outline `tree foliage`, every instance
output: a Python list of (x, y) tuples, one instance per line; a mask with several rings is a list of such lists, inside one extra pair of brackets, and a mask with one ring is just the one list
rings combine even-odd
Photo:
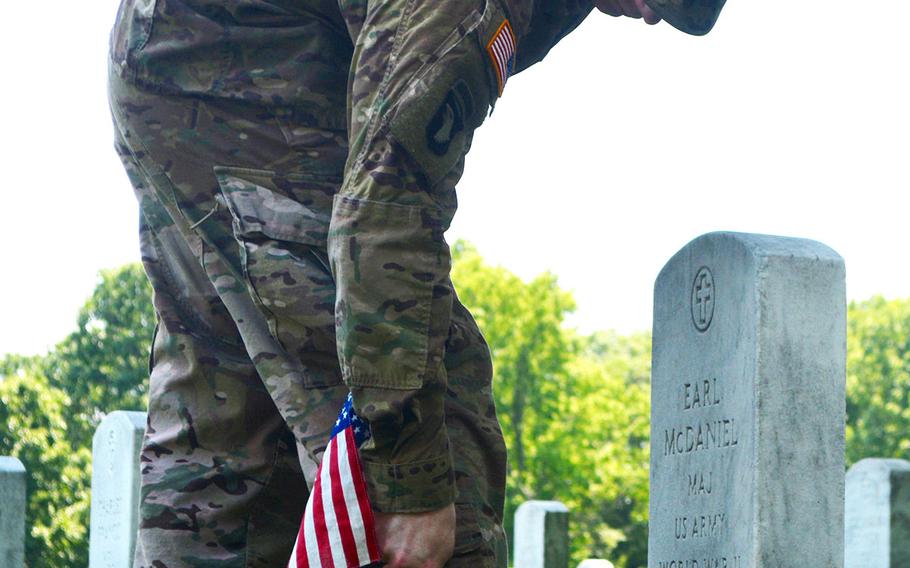
[[(460, 297), (477, 319), (494, 356), (496, 402), (510, 454), (506, 522), (509, 533), (515, 508), (527, 499), (557, 499), (570, 507), (573, 563), (587, 557), (609, 558), (618, 568), (646, 567), (647, 531), (650, 335), (600, 332), (586, 337), (565, 326), (565, 317), (577, 308), (571, 294), (560, 288), (556, 276), (547, 272), (527, 282), (502, 267), (488, 265), (473, 246), (461, 241), (453, 244), (453, 277)], [(97, 288), (79, 312), (76, 330), (43, 357), (6, 356), (0, 360), (0, 455), (16, 455), (29, 470), (27, 560), (30, 568), (87, 565), (91, 435), (103, 415), (114, 410), (146, 408), (147, 358), (154, 319), (149, 287), (140, 265), (131, 265), (102, 273)], [(878, 298), (850, 305), (848, 318), (847, 437), (848, 465), (865, 457), (909, 457), (910, 446), (910, 301)]]
[(24, 372), (6, 375), (0, 382), (0, 455), (11, 455), (20, 459), (27, 468), (26, 559), (29, 567), (87, 566), (86, 538), (88, 531), (88, 515), (91, 453), (88, 447), (74, 447), (68, 440), (67, 408), (71, 406), (71, 401), (63, 391), (51, 387), (44, 375)]
[(147, 406), (148, 378), (148, 355), (155, 322), (155, 314), (151, 299), (151, 288), (140, 264), (132, 264), (113, 270), (101, 271), (99, 282), (92, 295), (80, 309), (77, 318), (77, 330), (61, 341), (44, 360), (43, 368), (51, 385), (64, 390), (75, 403), (70, 409), (72, 422), (71, 437), (78, 445), (90, 445), (93, 432), (105, 414), (114, 410), (144, 410)]
[(643, 567), (647, 565), (647, 555), (650, 410), (650, 335), (643, 333), (627, 336), (610, 333), (597, 333), (584, 340), (584, 352), (570, 364), (571, 387), (562, 393), (566, 425), (555, 428), (554, 441), (566, 444), (569, 439), (575, 443), (568, 453), (568, 465), (554, 477), (562, 499), (573, 513), (573, 561), (578, 562), (587, 557), (609, 558), (617, 567)]
[(564, 318), (576, 308), (573, 296), (559, 287), (556, 276), (547, 272), (526, 283), (504, 268), (487, 265), (474, 247), (460, 241), (453, 248), (453, 280), (463, 303), (471, 310), (491, 348), (495, 367), (494, 393), (510, 456), (505, 522), (510, 535), (515, 508), (528, 499), (554, 499), (564, 502), (571, 510), (573, 563), (588, 557), (610, 558), (618, 568), (646, 566), (650, 340), (646, 334), (625, 338), (612, 333), (581, 337), (564, 326)]
[(5, 356), (0, 362), (0, 455), (18, 456), (28, 471), (28, 495), (26, 561), (30, 568), (84, 566), (88, 564), (88, 536), (91, 472), (91, 442), (95, 428), (106, 413), (116, 410), (145, 409), (147, 393), (147, 359), (154, 318), (148, 282), (140, 265), (132, 264), (115, 270), (103, 271), (92, 295), (78, 312), (77, 329), (43, 357)]
[[(547, 272), (526, 283), (505, 268), (489, 266), (472, 246), (460, 241), (453, 246), (454, 278), (461, 298), (477, 319), (494, 355), (497, 405), (510, 453), (506, 521), (509, 532), (516, 507), (527, 499), (558, 499), (572, 509), (573, 560), (596, 556), (611, 558), (619, 568), (646, 565), (647, 467), (649, 340), (646, 335), (624, 337), (612, 333), (583, 337), (564, 326), (564, 318), (576, 308), (573, 297), (559, 287), (556, 276)], [(28, 561), (30, 567), (86, 565), (91, 436), (103, 415), (113, 410), (145, 408), (147, 392), (147, 356), (154, 318), (148, 285), (140, 265), (103, 272), (97, 288), (79, 312), (76, 330), (44, 357), (9, 356), (0, 361), (3, 432), (0, 453), (18, 456), (30, 471)]]
[(558, 394), (567, 384), (566, 367), (578, 346), (564, 333), (561, 325), (566, 315), (576, 308), (570, 295), (560, 290), (554, 275), (546, 273), (527, 283), (505, 269), (486, 265), (476, 249), (460, 241), (455, 245), (453, 253), (454, 267), (452, 277), (462, 301), (472, 312), (490, 347), (494, 359), (497, 405), (504, 432), (509, 443), (511, 465), (510, 478), (510, 495), (524, 499), (534, 493), (533, 478), (528, 475), (529, 460), (534, 458), (534, 441), (539, 440), (551, 420), (559, 415)]
[(889, 457), (910, 459), (910, 299), (886, 300), (879, 296), (863, 302), (850, 303), (848, 314), (847, 387), (847, 458), (848, 466), (866, 457)]

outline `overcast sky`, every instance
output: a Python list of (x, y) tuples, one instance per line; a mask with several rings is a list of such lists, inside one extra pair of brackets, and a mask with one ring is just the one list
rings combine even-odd
[[(867, 4), (839, 0), (730, 0), (715, 31), (705, 38), (691, 38), (669, 28), (594, 14), (537, 66), (511, 80), (495, 112), (478, 133), (459, 192), (460, 207), (448, 237), (473, 240), (485, 257), (528, 278), (550, 269), (574, 292), (580, 308), (571, 323), (583, 329), (643, 330), (650, 327), (653, 280), (666, 260), (691, 239), (710, 230), (732, 230), (813, 238), (829, 245), (846, 257), (849, 298), (862, 299), (880, 293), (890, 297), (910, 297), (910, 171), (910, 83), (908, 79), (910, 1), (888, 0)], [(138, 260), (137, 210), (131, 188), (112, 149), (105, 85), (107, 37), (118, 1), (67, 2), (54, 0), (48, 3), (6, 2), (0, 28), (0, 61), (3, 71), (3, 198), (0, 234), (4, 256), (0, 276), (0, 352), (42, 353), (73, 329), (77, 310), (96, 284), (98, 270)]]

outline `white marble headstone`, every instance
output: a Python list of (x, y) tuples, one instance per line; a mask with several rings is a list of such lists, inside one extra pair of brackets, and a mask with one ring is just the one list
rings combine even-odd
[(21, 568), (25, 566), (25, 526), (26, 504), (26, 471), (23, 465), (18, 459), (10, 457), (0, 457), (0, 568)]
[(896, 459), (864, 459), (851, 467), (846, 476), (846, 505), (845, 528), (846, 532), (845, 555), (845, 568), (901, 568), (910, 567), (910, 462)]
[(97, 429), (93, 441), (93, 461), (89, 564), (90, 568), (123, 568), (131, 566), (137, 531), (140, 473), (140, 451), (146, 424), (146, 413), (118, 411), (107, 415)]
[(712, 233), (692, 241), (670, 260), (657, 278), (654, 305), (649, 547), (648, 568), (843, 568), (845, 366), (845, 276), (843, 260), (827, 246), (808, 240), (735, 233)]
[(577, 568), (614, 568), (614, 565), (610, 561), (603, 559), (586, 559), (579, 563)]
[(528, 501), (518, 507), (515, 514), (513, 555), (515, 568), (568, 568), (568, 508), (558, 501)]

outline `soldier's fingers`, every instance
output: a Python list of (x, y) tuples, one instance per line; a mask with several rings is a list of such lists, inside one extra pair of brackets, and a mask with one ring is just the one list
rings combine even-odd
[(657, 24), (661, 19), (647, 4), (644, 0), (635, 0), (638, 8), (644, 20), (647, 24), (652, 25)]
[(615, 17), (619, 17), (623, 15), (622, 9), (618, 5), (614, 0), (595, 0), (595, 6), (602, 12)]
[(641, 14), (639, 10), (635, 0), (617, 0), (625, 16), (636, 19), (641, 18)]

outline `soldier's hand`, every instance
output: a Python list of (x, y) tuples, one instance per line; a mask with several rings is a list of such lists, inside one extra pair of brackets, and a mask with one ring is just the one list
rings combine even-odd
[(387, 568), (441, 568), (451, 557), (454, 551), (456, 518), (454, 505), (450, 505), (439, 510), (419, 513), (376, 513), (375, 518), (379, 545)]
[(615, 17), (624, 16), (634, 18), (643, 18), (645, 22), (652, 25), (657, 23), (661, 20), (657, 15), (645, 2), (645, 0), (594, 0), (595, 6), (602, 12)]

